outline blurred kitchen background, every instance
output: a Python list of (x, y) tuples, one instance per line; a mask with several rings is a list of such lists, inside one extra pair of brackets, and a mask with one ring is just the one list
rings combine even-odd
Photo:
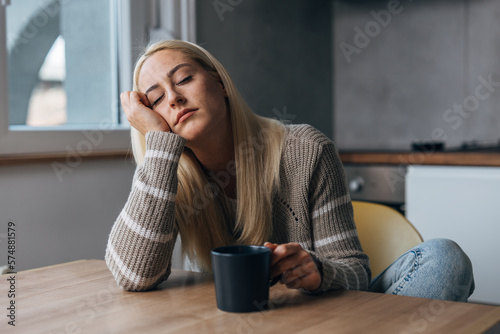
[[(498, 208), (500, 185), (500, 2), (493, 0), (422, 0), (416, 1), (342, 0), (189, 0), (115, 0), (59, 1), (13, 0), (7, 11), (10, 125), (20, 129), (88, 126), (103, 121), (102, 110), (118, 109), (118, 93), (131, 87), (131, 71), (138, 54), (149, 41), (171, 38), (189, 39), (208, 49), (226, 68), (251, 107), (259, 114), (279, 119), (285, 123), (310, 123), (335, 141), (344, 162), (353, 199), (374, 201), (390, 205), (407, 216), (425, 238), (445, 237), (457, 241), (471, 257), (476, 275), (476, 291), (471, 300), (500, 304), (499, 274), (497, 238), (500, 234), (500, 212)], [(135, 166), (127, 153), (128, 137), (120, 154), (84, 157), (61, 178), (56, 175), (53, 158), (29, 160), (3, 160), (0, 152), (0, 227), (14, 220), (18, 227), (19, 270), (23, 270), (83, 258), (103, 258), (108, 234), (128, 195)], [(123, 115), (117, 112), (112, 121), (126, 127)], [(130, 52), (130, 58), (120, 58), (124, 43)], [(36, 146), (37, 136), (27, 137)], [(47, 17), (46, 25), (36, 23)], [(26, 40), (31, 33), (37, 37)]]

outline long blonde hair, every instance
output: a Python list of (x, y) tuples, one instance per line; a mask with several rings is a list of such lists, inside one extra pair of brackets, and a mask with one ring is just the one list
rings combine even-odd
[[(213, 179), (205, 173), (191, 150), (186, 147), (181, 155), (177, 172), (178, 184), (175, 215), (178, 229), (180, 233), (183, 252), (197, 261), (206, 270), (211, 271), (211, 263), (210, 250), (216, 247), (233, 244), (250, 244), (259, 245), (268, 240), (272, 230), (272, 205), (273, 197), (279, 189), (279, 174), (281, 155), (285, 132), (284, 126), (276, 120), (259, 116), (252, 111), (238, 92), (232, 80), (222, 65), (207, 51), (201, 47), (185, 41), (169, 40), (152, 44), (137, 61), (134, 73), (134, 90), (138, 90), (138, 79), (144, 62), (153, 54), (162, 50), (175, 50), (181, 52), (189, 58), (197, 62), (211, 75), (222, 83), (226, 91), (231, 121), (235, 154), (235, 167), (237, 183), (237, 210), (235, 226), (233, 227), (229, 218), (226, 197)], [(146, 150), (145, 136), (132, 127), (131, 131), (133, 154), (138, 165), (143, 163)]]

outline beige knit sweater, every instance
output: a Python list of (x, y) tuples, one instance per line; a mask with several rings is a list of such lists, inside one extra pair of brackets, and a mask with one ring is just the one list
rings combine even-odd
[[(280, 192), (274, 197), (273, 214), (273, 231), (269, 241), (278, 244), (296, 242), (311, 254), (322, 272), (322, 284), (316, 292), (341, 288), (363, 290), (367, 289), (371, 275), (366, 254), (362, 251), (354, 222), (351, 201), (346, 186), (344, 171), (333, 142), (310, 125), (290, 125), (287, 129), (280, 170)], [(137, 291), (151, 289), (169, 277), (172, 254), (177, 235), (174, 213), (177, 187), (177, 172), (178, 161), (186, 141), (176, 134), (161, 132), (149, 132), (146, 136), (146, 152), (144, 164), (137, 167), (130, 195), (125, 206), (114, 224), (109, 237), (105, 257), (108, 267), (121, 287), (127, 290)]]

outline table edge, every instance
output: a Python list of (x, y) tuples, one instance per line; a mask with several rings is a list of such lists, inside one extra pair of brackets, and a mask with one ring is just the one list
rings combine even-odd
[(500, 306), (499, 306), (489, 312), (483, 317), (465, 328), (461, 333), (481, 333), (485, 332), (489, 329), (495, 325), (500, 322)]

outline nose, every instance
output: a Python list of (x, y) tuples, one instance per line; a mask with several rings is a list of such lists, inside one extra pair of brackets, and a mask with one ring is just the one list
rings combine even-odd
[(185, 98), (183, 95), (174, 88), (170, 88), (167, 92), (168, 96), (168, 102), (171, 108), (172, 107), (178, 106), (184, 103), (186, 99)]

